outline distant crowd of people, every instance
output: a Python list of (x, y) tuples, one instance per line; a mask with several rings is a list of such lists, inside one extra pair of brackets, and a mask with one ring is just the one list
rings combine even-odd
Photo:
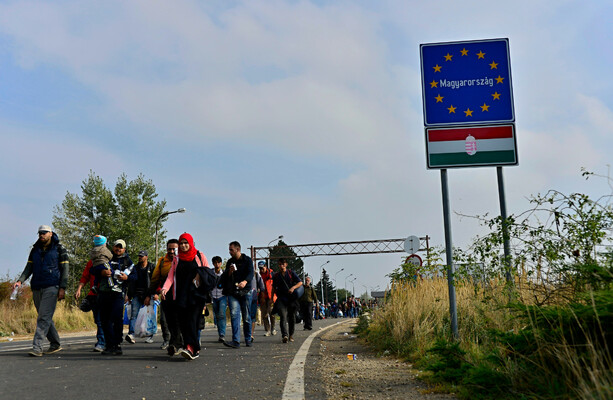
[[(229, 256), (224, 269), (221, 256), (212, 257), (210, 266), (206, 256), (195, 247), (193, 237), (187, 232), (176, 239), (167, 240), (165, 255), (153, 263), (149, 262), (147, 250), (138, 251), (138, 260), (135, 265), (126, 251), (126, 241), (116, 239), (109, 250), (106, 236), (98, 235), (94, 237), (89, 261), (84, 269), (75, 294), (76, 299), (80, 299), (84, 286), (89, 284), (89, 290), (83, 302), (92, 313), (97, 327), (96, 341), (93, 350), (106, 355), (123, 355), (122, 342), (135, 343), (135, 325), (140, 308), (159, 301), (161, 305), (159, 312), (163, 343), (160, 347), (170, 356), (178, 354), (189, 360), (197, 359), (201, 350), (200, 337), (208, 310), (206, 305), (211, 304), (219, 342), (230, 348), (239, 348), (241, 344), (241, 327), (244, 345), (250, 348), (253, 344), (256, 318), (259, 309), (266, 336), (275, 336), (276, 315), (278, 315), (282, 343), (293, 342), (297, 318), (301, 318), (304, 330), (312, 330), (312, 319), (348, 317), (355, 318), (367, 307), (375, 305), (350, 296), (340, 303), (320, 303), (308, 275), (304, 282), (294, 271), (290, 270), (286, 259), (278, 259), (278, 271), (274, 272), (265, 261), (259, 261), (256, 269), (251, 258), (241, 252), (241, 244), (235, 240), (228, 245)], [(17, 288), (30, 277), (34, 303), (38, 314), (36, 330), (30, 355), (37, 357), (62, 351), (59, 335), (53, 323), (53, 317), (57, 302), (65, 297), (69, 267), (67, 252), (49, 225), (41, 225), (38, 230), (38, 238), (31, 251), (25, 268), (13, 287)], [(131, 303), (128, 332), (124, 338), (124, 306)], [(229, 308), (231, 332), (226, 339), (227, 318), (226, 313)], [(50, 343), (49, 348), (44, 351), (43, 344), (45, 337)], [(144, 338), (146, 343), (153, 343), (153, 335)]]

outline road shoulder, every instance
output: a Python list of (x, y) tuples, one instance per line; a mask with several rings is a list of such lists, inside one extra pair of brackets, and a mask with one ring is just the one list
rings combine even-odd
[[(456, 399), (453, 395), (436, 393), (432, 393), (426, 384), (417, 380), (410, 364), (404, 362), (392, 357), (379, 357), (370, 349), (360, 341), (352, 331), (355, 326), (355, 320), (348, 320), (347, 323), (340, 324), (329, 329), (318, 336), (318, 340), (314, 341), (311, 350), (313, 355), (307, 360), (307, 375), (315, 376), (305, 382), (306, 399), (410, 399), (445, 400)], [(348, 358), (348, 354), (355, 354), (355, 359)]]

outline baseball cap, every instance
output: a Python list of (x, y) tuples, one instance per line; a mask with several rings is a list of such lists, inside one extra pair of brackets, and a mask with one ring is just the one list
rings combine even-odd
[(140, 251), (138, 254), (139, 258), (141, 256), (148, 256), (148, 252), (143, 250), (144, 251)]
[(126, 248), (126, 242), (122, 239), (117, 239), (113, 244), (113, 246), (119, 246), (119, 244), (122, 248)]
[(264, 267), (266, 266), (266, 262), (264, 261), (260, 261), (257, 263), (258, 267)]
[(50, 226), (46, 225), (42, 225), (38, 227), (38, 232), (52, 232), (52, 228)]

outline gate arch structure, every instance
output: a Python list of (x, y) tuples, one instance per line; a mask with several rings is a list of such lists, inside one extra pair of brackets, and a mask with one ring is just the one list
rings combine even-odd
[[(321, 256), (353, 255), (364, 254), (393, 253), (405, 252), (404, 247), (405, 238), (387, 239), (356, 241), (302, 244), (279, 246), (271, 246), (257, 247), (251, 246), (251, 257), (256, 265), (258, 260), (266, 260), (270, 261), (279, 258), (270, 254), (273, 248), (289, 248), (295, 253), (297, 257), (303, 258)], [(419, 238), (420, 244), (419, 251), (426, 251), (426, 259), (429, 260), (430, 250), (430, 237), (427, 235)]]

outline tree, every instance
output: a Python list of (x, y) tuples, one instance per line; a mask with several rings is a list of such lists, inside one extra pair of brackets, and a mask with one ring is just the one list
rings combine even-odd
[[(93, 235), (100, 234), (106, 236), (110, 244), (116, 239), (123, 239), (127, 242), (128, 251), (134, 257), (139, 250), (146, 250), (152, 255), (155, 243), (155, 222), (157, 217), (163, 213), (166, 205), (165, 200), (156, 201), (157, 194), (152, 181), (146, 180), (142, 174), (132, 181), (128, 181), (125, 173), (120, 176), (113, 192), (105, 186), (103, 180), (91, 170), (88, 176), (81, 184), (81, 195), (68, 192), (60, 205), (54, 208), (53, 222), (54, 228), (68, 252), (71, 266), (69, 278), (69, 287), (75, 289), (83, 270), (89, 259), (89, 254), (93, 244)], [(162, 228), (158, 230), (158, 238), (163, 242), (166, 231)]]
[(294, 272), (299, 276), (302, 277), (304, 268), (304, 263), (290, 247), (286, 243), (281, 240), (279, 240), (277, 244), (271, 249), (270, 253), (271, 263), (270, 267), (277, 273), (279, 269), (276, 261), (280, 258), (285, 258), (288, 263), (288, 268)]

